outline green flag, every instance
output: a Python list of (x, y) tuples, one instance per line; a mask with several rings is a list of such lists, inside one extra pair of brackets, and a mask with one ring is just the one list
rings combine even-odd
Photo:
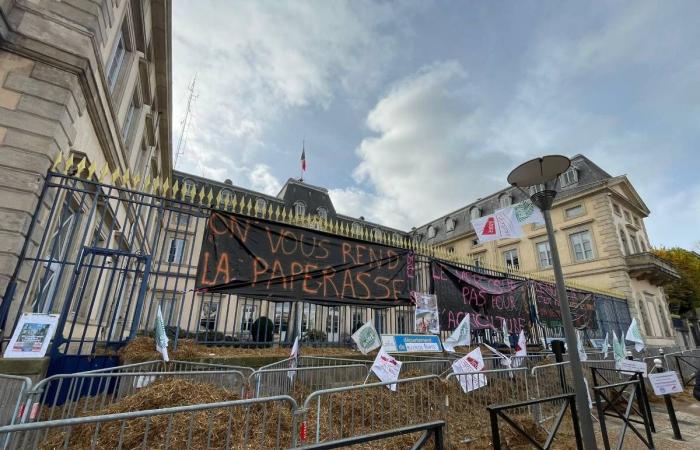
[(160, 304), (158, 307), (154, 330), (156, 350), (161, 353), (164, 361), (168, 362), (169, 360), (168, 352), (167, 348), (168, 344), (168, 339), (165, 331), (165, 327), (161, 309)]

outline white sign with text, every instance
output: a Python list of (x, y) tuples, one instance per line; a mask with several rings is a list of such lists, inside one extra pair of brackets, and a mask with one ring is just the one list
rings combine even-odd
[(660, 396), (668, 394), (683, 392), (683, 388), (676, 371), (669, 371), (668, 372), (648, 374), (648, 378), (651, 383), (655, 395)]
[(619, 370), (624, 371), (630, 373), (637, 372), (641, 372), (645, 378), (647, 375), (647, 366), (645, 362), (641, 361), (629, 360), (625, 359), (620, 361), (619, 366)]

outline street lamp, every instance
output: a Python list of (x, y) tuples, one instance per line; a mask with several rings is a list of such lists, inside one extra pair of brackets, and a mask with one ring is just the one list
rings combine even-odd
[(578, 345), (569, 305), (550, 212), (554, 199), (557, 193), (556, 189), (560, 175), (567, 171), (570, 166), (571, 162), (567, 157), (559, 155), (549, 155), (528, 161), (515, 168), (507, 177), (509, 184), (524, 191), (530, 189), (530, 199), (543, 213), (551, 252), (557, 292), (569, 356), (569, 360), (574, 382), (577, 409), (581, 426), (584, 448), (591, 450), (597, 449), (597, 447), (582, 365), (577, 351)]

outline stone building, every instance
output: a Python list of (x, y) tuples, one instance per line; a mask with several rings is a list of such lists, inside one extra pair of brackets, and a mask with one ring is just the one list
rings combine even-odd
[[(675, 268), (648, 252), (652, 246), (643, 221), (651, 213), (626, 176), (612, 176), (583, 155), (572, 157), (572, 167), (560, 178), (560, 191), (555, 201), (551, 214), (565, 277), (589, 286), (616, 291), (625, 295), (632, 314), (637, 320), (650, 346), (675, 346), (674, 333), (663, 287), (665, 283), (678, 277)], [(479, 243), (470, 221), (526, 199), (529, 194), (514, 188), (506, 188), (414, 229), (412, 233), (416, 240), (445, 248), (448, 252), (466, 256), (477, 265), (486, 264), (507, 270), (512, 267), (526, 273), (551, 273), (551, 254), (544, 225), (525, 225), (525, 238)]]
[[(1, 0), (0, 5), (0, 215), (0, 295), (4, 295), (9, 281), (15, 273), (19, 292), (32, 292), (23, 309), (49, 313), (61, 307), (53, 301), (66, 289), (67, 282), (57, 269), (59, 262), (70, 260), (69, 254), (78, 254), (83, 243), (71, 237), (83, 232), (95, 238), (95, 246), (128, 248), (123, 241), (124, 231), (142, 220), (119, 210), (110, 210), (110, 202), (77, 201), (75, 196), (52, 188), (45, 191), (43, 210), (38, 203), (47, 184), (47, 173), (57, 159), (69, 163), (69, 173), (79, 172), (83, 179), (113, 183), (117, 178), (128, 179), (132, 188), (139, 189), (145, 179), (172, 178), (171, 147), (171, 6), (169, 0), (36, 0)], [(41, 255), (45, 259), (31, 275), (22, 266), (18, 271), (18, 259), (34, 214), (38, 210), (43, 212), (36, 222), (28, 251), (29, 256), (39, 245), (51, 250)], [(109, 230), (98, 229), (99, 218), (108, 215)], [(95, 284), (92, 296), (104, 289)], [(95, 189), (86, 183), (81, 189)], [(19, 299), (11, 307), (18, 308)]]

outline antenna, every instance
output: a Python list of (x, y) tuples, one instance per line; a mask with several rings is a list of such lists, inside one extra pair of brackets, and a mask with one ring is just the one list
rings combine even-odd
[(195, 88), (197, 75), (196, 72), (190, 84), (187, 89), (188, 93), (188, 97), (185, 115), (180, 124), (180, 134), (175, 154), (175, 159), (173, 168), (177, 168), (179, 158), (183, 155), (185, 146), (187, 139), (187, 132), (191, 121), (190, 120), (191, 113), (195, 102), (199, 95), (195, 93)]

